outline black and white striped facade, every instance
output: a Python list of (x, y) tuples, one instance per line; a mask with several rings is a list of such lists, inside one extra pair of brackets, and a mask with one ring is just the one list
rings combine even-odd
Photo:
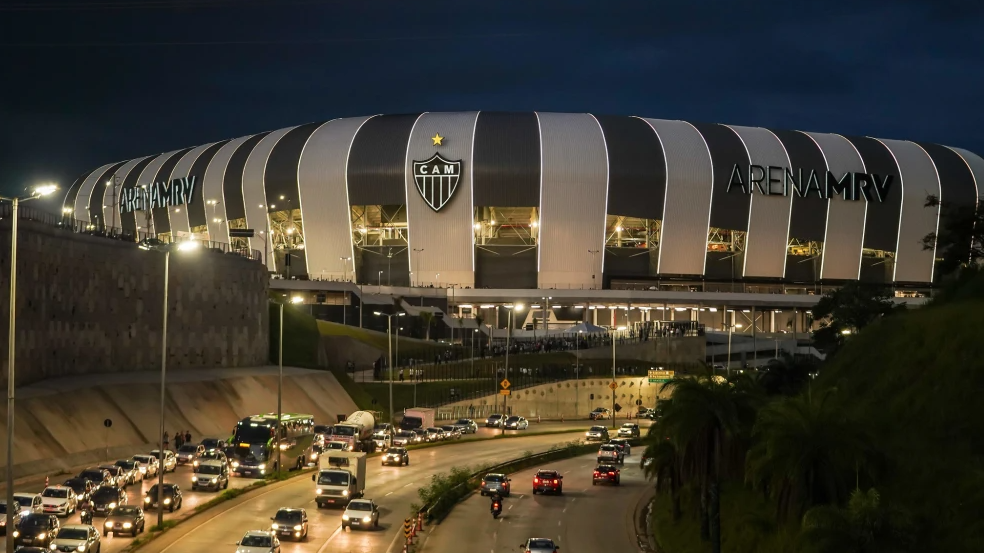
[[(357, 117), (307, 124), (105, 165), (81, 176), (67, 192), (64, 210), (79, 219), (132, 231), (151, 219), (155, 232), (230, 243), (227, 221), (258, 231), (269, 227), (272, 212), (298, 209), (304, 247), (292, 264), (292, 273), (339, 280), (357, 273), (359, 281), (374, 283), (384, 270), (383, 282), (502, 288), (585, 288), (601, 286), (600, 279), (678, 279), (684, 281), (802, 282), (870, 280), (903, 285), (931, 283), (934, 278), (935, 254), (921, 246), (922, 237), (939, 229), (939, 209), (924, 206), (928, 194), (952, 205), (976, 205), (984, 178), (984, 159), (964, 149), (898, 140), (633, 117), (564, 113), (453, 112)], [(747, 179), (749, 165), (816, 171), (823, 187), (823, 175), (872, 174), (893, 178), (884, 200), (821, 198), (819, 194), (764, 195), (731, 187), (735, 165)], [(536, 216), (529, 231), (536, 241), (531, 247), (486, 248), (478, 238), (479, 214), (488, 207), (529, 208)], [(129, 188), (195, 176), (193, 196), (186, 205), (156, 208), (150, 213), (118, 213), (112, 203)], [(440, 211), (428, 206), (414, 182), (414, 163), (434, 156), (461, 161), (461, 175), (454, 195)], [(406, 224), (405, 234), (385, 244), (385, 251), (360, 246), (352, 206), (378, 206)], [(658, 222), (658, 235), (646, 246), (618, 247), (613, 216)], [(718, 251), (708, 245), (717, 228), (743, 235), (741, 250)], [(276, 250), (268, 233), (248, 240), (253, 250)], [(813, 243), (813, 253), (796, 253), (790, 244)], [(266, 261), (275, 269), (276, 255)]]

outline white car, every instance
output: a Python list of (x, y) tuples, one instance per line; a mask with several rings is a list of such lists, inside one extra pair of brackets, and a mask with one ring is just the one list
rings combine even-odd
[(139, 465), (138, 469), (142, 476), (142, 479), (156, 477), (158, 473), (159, 462), (156, 456), (139, 454), (132, 457), (133, 460), (139, 462)]
[(256, 530), (252, 531), (248, 531), (237, 544), (236, 553), (280, 553), (281, 549), (279, 540), (273, 532)]
[(42, 509), (45, 514), (54, 514), (60, 516), (67, 516), (75, 512), (77, 508), (77, 498), (73, 489), (66, 486), (49, 486), (42, 491)]
[(39, 513), (43, 513), (43, 500), (40, 494), (32, 493), (14, 493), (13, 495), (15, 503), (20, 505), (22, 514)]
[(51, 551), (76, 551), (84, 553), (97, 553), (101, 550), (100, 535), (98, 531), (91, 525), (67, 525), (60, 528), (50, 546)]
[[(177, 464), (177, 460), (174, 452), (170, 450), (165, 450), (163, 461), (161, 464), (165, 473), (175, 471)], [(156, 458), (160, 459), (160, 451), (155, 449), (156, 450), (151, 451), (150, 455)]]
[(520, 544), (520, 548), (526, 553), (554, 553), (559, 551), (558, 547), (552, 540), (545, 538), (530, 538), (525, 543)]
[(379, 517), (379, 512), (378, 507), (371, 499), (359, 499), (350, 501), (342, 515), (342, 530), (354, 528), (373, 528), (378, 527)]

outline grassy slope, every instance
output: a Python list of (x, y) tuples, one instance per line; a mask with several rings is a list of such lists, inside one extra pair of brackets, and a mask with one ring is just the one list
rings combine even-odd
[[(288, 366), (313, 368), (317, 366), (319, 341), (320, 338), (315, 318), (288, 304), (284, 306), (284, 331), (283, 335), (284, 347), (284, 365)], [(274, 364), (278, 364), (279, 340), (279, 304), (270, 303), (269, 309), (270, 317), (270, 361)]]

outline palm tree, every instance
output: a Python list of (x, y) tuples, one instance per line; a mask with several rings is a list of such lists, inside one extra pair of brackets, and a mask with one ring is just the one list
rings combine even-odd
[(906, 511), (890, 506), (883, 505), (879, 494), (874, 488), (865, 492), (855, 488), (851, 495), (846, 508), (825, 505), (811, 509), (804, 515), (800, 539), (802, 550), (818, 553), (851, 553), (888, 552), (899, 553), (911, 550), (914, 542), (912, 519)]
[(672, 390), (671, 400), (665, 404), (660, 424), (662, 431), (677, 450), (682, 478), (697, 484), (700, 494), (701, 537), (710, 540), (713, 553), (719, 553), (721, 545), (720, 526), (720, 480), (724, 476), (741, 471), (747, 435), (754, 419), (757, 396), (748, 391), (749, 386), (738, 386), (708, 374), (703, 376), (676, 378), (663, 386)]
[(764, 369), (758, 373), (758, 381), (767, 395), (794, 395), (800, 393), (811, 379), (811, 374), (817, 371), (817, 364), (811, 359), (793, 356), (786, 353), (779, 359), (770, 360)]
[(679, 520), (681, 514), (680, 497), (681, 479), (679, 457), (679, 453), (671, 441), (659, 432), (654, 433), (653, 429), (660, 425), (656, 424), (650, 427), (650, 433), (647, 439), (648, 443), (640, 462), (646, 478), (655, 481), (656, 492), (659, 493), (668, 490), (670, 494), (672, 503), (672, 516), (674, 521)]
[(746, 457), (746, 479), (754, 487), (767, 492), (776, 502), (777, 518), (782, 521), (791, 516), (799, 518), (809, 507), (824, 503), (838, 504), (845, 500), (853, 487), (859, 471), (865, 468), (874, 458), (869, 438), (859, 425), (844, 415), (844, 409), (834, 401), (834, 391), (826, 390), (815, 394), (810, 392), (796, 397), (779, 399), (766, 406), (760, 411), (752, 433), (754, 442)]
[(434, 316), (433, 312), (429, 311), (420, 311), (420, 317), (425, 327), (425, 340), (429, 340), (429, 333)]

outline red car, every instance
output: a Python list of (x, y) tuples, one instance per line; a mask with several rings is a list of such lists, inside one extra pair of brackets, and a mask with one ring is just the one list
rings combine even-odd
[(620, 485), (620, 470), (614, 466), (610, 465), (598, 465), (594, 471), (592, 484), (596, 486), (599, 482), (604, 483), (610, 483), (617, 486)]
[(556, 493), (559, 495), (563, 493), (562, 489), (563, 487), (562, 476), (557, 471), (540, 469), (535, 475), (533, 481), (533, 488), (532, 492), (534, 495), (538, 493)]

